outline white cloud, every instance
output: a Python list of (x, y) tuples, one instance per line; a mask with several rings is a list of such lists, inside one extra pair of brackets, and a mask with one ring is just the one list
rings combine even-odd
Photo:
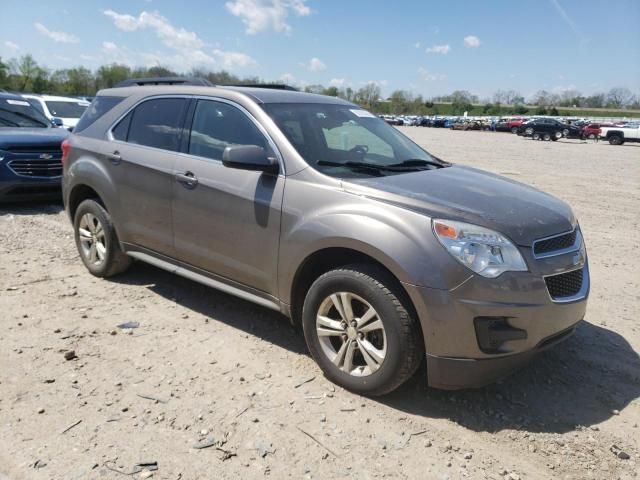
[(8, 40), (4, 42), (4, 44), (8, 49), (13, 50), (18, 50), (20, 49), (19, 45), (11, 41)]
[(331, 86), (340, 88), (344, 86), (346, 82), (347, 81), (343, 78), (334, 78), (330, 80), (329, 85)]
[(426, 49), (426, 53), (432, 53), (445, 55), (448, 54), (451, 49), (450, 45), (446, 44), (442, 45), (435, 45)]
[(129, 32), (149, 28), (155, 30), (157, 35), (166, 46), (176, 49), (201, 49), (204, 43), (195, 32), (188, 31), (183, 28), (176, 28), (164, 17), (157, 12), (148, 12), (144, 11), (137, 17), (126, 14), (120, 14), (112, 10), (106, 10), (102, 13), (113, 20), (114, 24), (118, 29)]
[(324, 70), (327, 68), (326, 64), (316, 57), (312, 57), (308, 63), (302, 64), (308, 71), (315, 72), (319, 72)]
[(471, 48), (475, 48), (479, 47), (481, 43), (480, 39), (477, 36), (471, 35), (464, 37), (464, 42), (465, 46)]
[(447, 79), (446, 75), (442, 74), (431, 73), (430, 71), (423, 67), (418, 68), (418, 73), (422, 78), (423, 80), (428, 81), (441, 81)]
[(205, 50), (206, 44), (195, 32), (172, 25), (170, 21), (159, 13), (142, 11), (139, 16), (119, 13), (112, 10), (106, 10), (102, 13), (111, 19), (116, 27), (121, 30), (127, 32), (149, 29), (153, 30), (164, 45), (176, 53), (168, 55), (156, 52), (134, 52), (124, 48), (116, 46), (113, 42), (103, 42), (103, 53), (115, 61), (129, 65), (141, 62), (148, 66), (157, 65), (164, 65), (177, 70), (182, 71), (197, 67), (216, 67), (230, 70), (255, 65), (256, 61), (248, 55), (240, 52), (226, 51), (216, 45), (211, 51)]
[(46, 36), (52, 40), (59, 43), (79, 43), (79, 38), (74, 35), (69, 33), (56, 31), (52, 31), (42, 24), (37, 21), (34, 26), (38, 32)]
[(421, 41), (420, 43), (419, 41), (415, 43), (414, 46), (417, 49), (421, 48)]
[(226, 69), (232, 70), (238, 68), (255, 65), (257, 62), (251, 57), (243, 53), (230, 51), (225, 51), (218, 49), (214, 49), (212, 52), (214, 57), (220, 66)]
[(301, 17), (311, 15), (312, 11), (306, 4), (306, 0), (233, 0), (225, 2), (226, 9), (233, 15), (240, 18), (245, 26), (247, 34), (252, 35), (271, 30), (281, 33), (290, 33), (291, 27), (287, 22), (290, 12)]

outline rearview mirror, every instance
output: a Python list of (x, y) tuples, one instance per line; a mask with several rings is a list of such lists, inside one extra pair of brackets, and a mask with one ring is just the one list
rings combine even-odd
[(262, 171), (270, 173), (277, 173), (279, 169), (279, 165), (277, 159), (272, 156), (268, 156), (264, 148), (254, 145), (239, 145), (226, 147), (223, 153), (222, 161), (224, 166), (232, 168), (256, 171)]

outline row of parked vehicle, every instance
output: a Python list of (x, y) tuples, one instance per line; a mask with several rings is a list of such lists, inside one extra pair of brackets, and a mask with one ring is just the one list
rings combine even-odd
[(555, 141), (561, 138), (590, 139), (603, 139), (614, 145), (621, 145), (627, 142), (640, 142), (640, 122), (621, 121), (617, 122), (595, 122), (588, 119), (572, 119), (548, 117), (467, 117), (417, 116), (400, 116), (382, 115), (379, 117), (392, 125), (419, 126), (468, 131), (468, 130), (509, 132), (536, 140)]

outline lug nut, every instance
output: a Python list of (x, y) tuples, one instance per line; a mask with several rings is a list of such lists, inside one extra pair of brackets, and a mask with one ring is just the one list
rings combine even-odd
[(364, 339), (364, 333), (362, 332), (358, 332), (358, 336), (360, 340), (361, 338), (361, 340)]
[(351, 326), (355, 328), (356, 326), (357, 328), (357, 323), (354, 319), (351, 323)]

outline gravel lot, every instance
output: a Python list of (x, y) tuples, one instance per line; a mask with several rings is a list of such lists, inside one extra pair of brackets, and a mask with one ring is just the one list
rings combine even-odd
[[(124, 275), (105, 282), (88, 274), (77, 257), (70, 224), (59, 205), (0, 206), (0, 479), (118, 479), (139, 470), (129, 478), (148, 478), (141, 463), (158, 462), (152, 478), (169, 479), (238, 478), (358, 478), (629, 479), (638, 478), (640, 455), (640, 328), (640, 281), (638, 255), (640, 225), (640, 145), (612, 146), (574, 140), (535, 142), (507, 134), (407, 127), (403, 130), (439, 157), (493, 171), (545, 190), (571, 202), (581, 222), (591, 262), (592, 288), (587, 317), (573, 338), (540, 357), (520, 374), (480, 390), (444, 392), (426, 388), (424, 367), (405, 387), (382, 399), (364, 399), (329, 384), (307, 354), (302, 335), (280, 315), (140, 263)], [(126, 331), (116, 325), (130, 321), (140, 322), (139, 328)], [(73, 350), (78, 357), (67, 361), (64, 354)]]

